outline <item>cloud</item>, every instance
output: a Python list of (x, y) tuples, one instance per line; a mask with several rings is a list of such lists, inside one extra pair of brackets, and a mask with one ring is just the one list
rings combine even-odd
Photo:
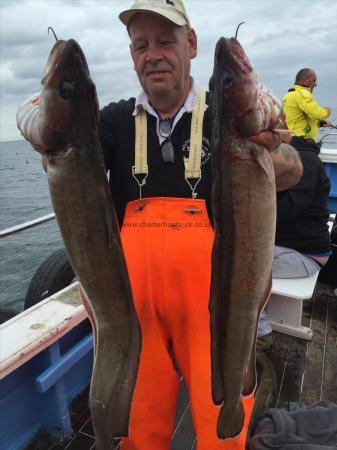
[[(75, 38), (84, 50), (97, 91), (102, 106), (112, 101), (137, 95), (139, 87), (129, 52), (129, 39), (125, 29), (118, 19), (118, 14), (131, 4), (131, 0), (2, 0), (0, 4), (0, 79), (1, 83), (0, 100), (0, 140), (19, 138), (15, 122), (15, 113), (18, 105), (39, 89), (44, 66), (54, 41), (54, 36), (46, 31), (49, 26), (53, 27), (59, 39)], [(237, 1), (223, 0), (185, 0), (185, 5), (198, 36), (198, 56), (192, 63), (193, 74), (203, 87), (207, 87), (212, 70), (215, 44), (220, 36), (233, 36), (237, 26), (242, 21), (247, 22), (239, 29), (239, 39), (264, 83), (278, 95), (282, 96), (293, 82), (296, 72), (303, 67), (313, 67), (318, 74), (318, 86), (314, 94), (321, 103), (332, 106), (337, 113), (337, 97), (335, 85), (337, 66), (336, 62), (337, 46), (335, 35), (335, 25), (337, 21), (337, 3), (326, 0), (315, 1), (270, 0)]]

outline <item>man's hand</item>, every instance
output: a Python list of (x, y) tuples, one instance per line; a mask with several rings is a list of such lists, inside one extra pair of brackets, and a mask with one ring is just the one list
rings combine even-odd
[(332, 127), (332, 123), (330, 121), (326, 120), (322, 120), (321, 122), (320, 120), (320, 126), (323, 127)]
[(271, 152), (281, 145), (281, 143), (285, 143), (289, 144), (293, 135), (293, 131), (285, 129), (275, 129), (271, 131), (263, 131), (256, 135), (250, 136), (248, 139), (254, 142), (262, 145), (267, 148), (268, 151)]
[(331, 108), (327, 106), (322, 107), (328, 111), (328, 117), (331, 113)]

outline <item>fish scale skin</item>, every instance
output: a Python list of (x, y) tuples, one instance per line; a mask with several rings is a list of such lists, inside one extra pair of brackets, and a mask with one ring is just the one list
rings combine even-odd
[(274, 126), (281, 111), (279, 103), (267, 89), (261, 87), (257, 77), (239, 43), (234, 39), (222, 39), (217, 43), (212, 81), (213, 130), (212, 135), (213, 186), (212, 191), (212, 207), (214, 219), (215, 237), (212, 252), (212, 269), (210, 298), (212, 381), (212, 394), (214, 403), (221, 406), (218, 420), (217, 433), (219, 438), (235, 437), (242, 431), (244, 420), (244, 412), (242, 404), (242, 394), (249, 395), (254, 391), (256, 381), (255, 368), (255, 345), (257, 324), (261, 310), (268, 299), (271, 287), (271, 271), (276, 217), (275, 192), (275, 182), (271, 157), (264, 147), (243, 138)]
[[(89, 397), (91, 414), (96, 440), (96, 448), (100, 450), (112, 448), (114, 438), (128, 436), (130, 406), (137, 374), (141, 345), (140, 327), (133, 302), (131, 288), (119, 234), (119, 229), (104, 167), (102, 151), (99, 144), (97, 127), (98, 113), (98, 104), (95, 86), (91, 79), (84, 54), (75, 40), (57, 42), (52, 50), (45, 69), (38, 114), (35, 107), (24, 111), (23, 124), (29, 130), (23, 130), (26, 137), (36, 149), (45, 151), (44, 159), (47, 171), (50, 194), (61, 233), (71, 265), (80, 282), (86, 297), (84, 304), (93, 323), (95, 338), (95, 349), (94, 364)], [(60, 94), (64, 81), (70, 97), (66, 101)]]

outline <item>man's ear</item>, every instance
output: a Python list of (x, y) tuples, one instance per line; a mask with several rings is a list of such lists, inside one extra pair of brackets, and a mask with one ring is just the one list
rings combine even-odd
[(187, 38), (189, 43), (190, 49), (190, 59), (192, 59), (196, 57), (197, 53), (197, 37), (195, 32), (193, 28), (192, 28), (188, 30), (188, 33)]

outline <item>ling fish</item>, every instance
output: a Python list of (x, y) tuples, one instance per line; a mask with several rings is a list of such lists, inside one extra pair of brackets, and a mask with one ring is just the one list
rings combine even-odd
[(237, 38), (221, 38), (216, 45), (213, 74), (210, 82), (213, 116), (212, 143), (213, 176), (212, 205), (215, 233), (212, 255), (210, 302), (211, 330), (212, 392), (214, 404), (221, 405), (218, 419), (217, 430), (218, 437), (223, 439), (237, 436), (241, 432), (244, 422), (244, 411), (241, 396), (252, 394), (256, 385), (255, 360), (256, 328), (261, 310), (268, 300), (271, 288), (271, 269), (274, 245), (276, 208), (275, 177), (271, 157), (266, 148), (247, 139), (263, 130), (271, 130), (277, 124), (281, 111), (280, 102), (261, 84)]
[(92, 420), (96, 438), (96, 448), (102, 450), (113, 448), (113, 438), (128, 436), (130, 406), (138, 369), (141, 346), (141, 332), (133, 301), (131, 288), (121, 242), (117, 220), (104, 166), (103, 156), (98, 137), (98, 102), (95, 86), (91, 78), (85, 56), (78, 43), (73, 39), (65, 41), (58, 40), (52, 49), (44, 71), (40, 96), (20, 109), (17, 115), (18, 125), (26, 139), (45, 156), (43, 164), (47, 172), (50, 194), (58, 223), (70, 262), (87, 297), (86, 308), (93, 323), (95, 338), (94, 364), (89, 398)]

